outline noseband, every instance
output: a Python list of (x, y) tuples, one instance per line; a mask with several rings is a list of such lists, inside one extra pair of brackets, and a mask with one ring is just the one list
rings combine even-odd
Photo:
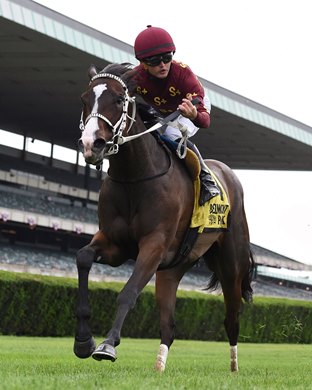
[[(83, 118), (83, 113), (82, 111), (79, 128), (82, 132), (85, 130), (85, 126), (92, 117), (96, 117), (102, 120), (109, 125), (112, 130), (113, 136), (112, 141), (108, 141), (106, 145), (110, 146), (105, 154), (106, 156), (118, 153), (119, 147), (120, 142), (118, 142), (120, 138), (127, 125), (127, 118), (129, 118), (131, 122), (127, 130), (128, 133), (132, 126), (135, 121), (136, 107), (135, 101), (135, 97), (130, 97), (128, 89), (126, 85), (123, 80), (119, 77), (115, 75), (108, 73), (99, 73), (91, 78), (89, 85), (94, 81), (99, 78), (108, 78), (113, 79), (119, 82), (122, 86), (124, 90), (124, 101), (121, 115), (118, 121), (113, 125), (109, 119), (105, 116), (97, 112), (92, 112), (86, 119), (84, 123)], [(128, 107), (130, 102), (133, 103), (132, 114), (130, 117), (128, 114)]]

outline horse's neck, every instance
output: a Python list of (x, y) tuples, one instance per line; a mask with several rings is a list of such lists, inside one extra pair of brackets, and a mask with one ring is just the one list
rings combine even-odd
[[(136, 139), (121, 145), (117, 154), (110, 157), (110, 162), (109, 175), (114, 179), (122, 181), (137, 181), (152, 178), (165, 172), (169, 164), (167, 155), (164, 149), (151, 134), (146, 134)], [(145, 130), (143, 123), (139, 120), (132, 128), (131, 134), (135, 134), (140, 133)]]

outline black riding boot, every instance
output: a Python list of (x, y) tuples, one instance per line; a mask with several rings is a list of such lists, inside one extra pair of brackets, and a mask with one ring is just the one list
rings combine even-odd
[(212, 177), (199, 151), (195, 145), (187, 139), (187, 147), (193, 151), (197, 156), (199, 160), (201, 169), (199, 177), (200, 177), (201, 186), (200, 190), (199, 205), (201, 206), (205, 204), (208, 200), (220, 194), (220, 191), (218, 187)]

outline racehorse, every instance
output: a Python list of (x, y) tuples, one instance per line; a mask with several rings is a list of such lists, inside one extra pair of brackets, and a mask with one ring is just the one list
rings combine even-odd
[[(174, 340), (174, 317), (177, 289), (182, 276), (202, 257), (214, 276), (207, 288), (221, 284), (225, 305), (225, 319), (224, 324), (230, 345), (230, 371), (238, 371), (237, 344), (239, 332), (239, 317), (242, 300), (252, 301), (251, 281), (254, 262), (250, 248), (249, 233), (244, 208), (242, 186), (233, 171), (220, 161), (206, 160), (207, 166), (214, 172), (227, 194), (231, 209), (231, 224), (228, 230), (200, 234), (188, 255), (178, 261), (174, 260), (190, 224), (194, 202), (194, 185), (189, 173), (179, 158), (152, 135), (148, 133), (139, 113), (136, 109), (135, 92), (135, 70), (128, 64), (111, 64), (98, 73), (93, 65), (88, 72), (90, 83), (81, 97), (83, 105), (80, 127), (82, 132), (78, 144), (87, 164), (100, 166), (104, 158), (109, 158), (109, 171), (101, 186), (98, 205), (99, 229), (88, 244), (77, 252), (78, 292), (76, 315), (77, 325), (73, 352), (80, 358), (92, 357), (97, 360), (105, 359), (115, 361), (117, 357), (116, 348), (120, 342), (122, 326), (129, 311), (133, 308), (140, 293), (156, 273), (155, 290), (156, 300), (160, 313), (160, 329), (161, 341), (156, 360), (156, 371), (164, 371), (169, 348)], [(89, 324), (91, 310), (88, 300), (88, 276), (93, 262), (118, 266), (130, 259), (135, 260), (134, 271), (118, 296), (116, 317), (104, 341), (96, 347)]]

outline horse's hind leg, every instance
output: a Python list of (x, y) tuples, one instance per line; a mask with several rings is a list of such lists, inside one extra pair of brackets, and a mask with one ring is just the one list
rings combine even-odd
[(160, 313), (160, 329), (161, 341), (156, 360), (155, 369), (160, 372), (165, 371), (166, 362), (169, 349), (174, 340), (174, 331), (175, 327), (174, 316), (176, 300), (176, 294), (179, 283), (185, 273), (190, 266), (191, 265), (180, 265), (182, 266), (177, 266), (171, 269), (159, 271), (156, 274), (156, 300)]
[(231, 371), (233, 372), (238, 371), (238, 364), (237, 345), (239, 333), (239, 317), (242, 305), (242, 281), (249, 269), (249, 264), (250, 264), (248, 256), (249, 251), (237, 250), (231, 238), (228, 235), (223, 241), (222, 245), (214, 248), (214, 251), (212, 255), (207, 254), (208, 257), (205, 259), (210, 268), (214, 273), (221, 284), (224, 297), (226, 315), (224, 322), (225, 329), (229, 340), (230, 345)]
[(236, 245), (237, 250), (232, 250), (232, 256), (227, 261), (232, 264), (232, 271), (230, 279), (227, 268), (226, 277), (222, 284), (223, 291), (226, 308), (226, 316), (224, 324), (230, 343), (231, 372), (238, 371), (238, 364), (237, 345), (239, 333), (239, 318), (242, 308), (242, 298), (247, 302), (252, 302), (252, 295), (251, 280), (254, 263), (250, 250), (250, 246), (248, 240), (244, 244)]
[(233, 284), (230, 284), (223, 288), (224, 299), (225, 303), (226, 311), (226, 316), (224, 321), (224, 325), (227, 333), (230, 345), (230, 367), (232, 372), (238, 371), (238, 364), (237, 345), (239, 333), (239, 316), (242, 302), (241, 301), (241, 290), (240, 281), (233, 281)]

